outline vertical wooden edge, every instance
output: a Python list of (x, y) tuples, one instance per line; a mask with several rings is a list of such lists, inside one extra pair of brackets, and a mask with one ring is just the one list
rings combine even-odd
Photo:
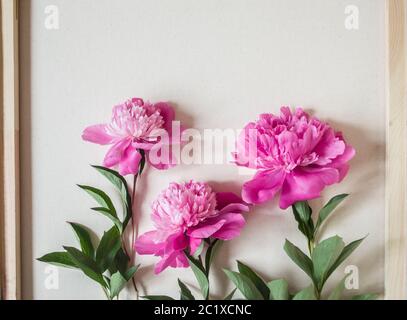
[(3, 128), (3, 56), (2, 21), (2, 4), (0, 1), (0, 97), (1, 101), (0, 124), (0, 186), (0, 300), (4, 299), (3, 298), (4, 268), (4, 255), (3, 236), (4, 224), (3, 220), (4, 204), (4, 197), (3, 180), (4, 182), (3, 173), (3, 162), (4, 156), (3, 139), (4, 135)]
[(2, 247), (2, 261), (1, 299), (12, 300), (21, 299), (21, 271), (20, 226), (19, 169), (20, 164), (19, 157), (19, 80), (18, 76), (19, 72), (18, 29), (18, 0), (1, 0), (1, 12), (2, 72), (2, 146), (0, 162), (2, 173), (2, 196), (1, 203), (2, 207), (1, 228), (0, 232)]
[(405, 10), (406, 0), (386, 0), (386, 27), (387, 39), (386, 43), (387, 77), (386, 81), (387, 111), (386, 161), (386, 203), (385, 258), (385, 299), (407, 299), (406, 287), (407, 257), (406, 232), (407, 227), (406, 210), (406, 190), (407, 152), (407, 122), (406, 110), (407, 106), (406, 67), (405, 26)]

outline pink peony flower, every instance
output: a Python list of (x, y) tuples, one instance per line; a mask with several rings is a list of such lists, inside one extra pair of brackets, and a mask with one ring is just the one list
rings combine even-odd
[(172, 130), (172, 122), (174, 119), (174, 111), (170, 105), (162, 102), (154, 104), (146, 102), (139, 98), (133, 98), (113, 108), (111, 121), (107, 124), (100, 124), (91, 126), (85, 129), (82, 136), (83, 140), (103, 145), (111, 144), (112, 146), (104, 158), (103, 165), (109, 167), (117, 166), (121, 175), (134, 174), (138, 173), (139, 163), (142, 158), (140, 150), (146, 151), (148, 161), (155, 167), (159, 169), (167, 169), (175, 164), (172, 155), (168, 156), (165, 161), (152, 161), (149, 152), (155, 147), (163, 145), (168, 146), (171, 140)]
[(161, 260), (155, 265), (155, 273), (158, 274), (168, 267), (188, 267), (189, 263), (184, 253), (185, 248), (193, 255), (204, 239), (213, 238), (224, 240), (230, 240), (238, 236), (245, 223), (242, 212), (248, 211), (248, 206), (236, 195), (232, 193), (214, 193), (208, 184), (191, 181), (187, 183), (171, 183), (167, 189), (162, 192), (152, 205), (152, 219), (155, 226), (155, 230), (143, 234), (136, 240), (135, 249), (139, 254), (160, 256)]
[[(249, 123), (242, 132), (237, 143), (237, 149), (234, 155), (236, 164), (258, 170), (252, 180), (245, 183), (242, 192), (242, 199), (248, 203), (259, 204), (271, 200), (280, 192), (280, 208), (285, 209), (296, 202), (312, 199), (319, 197), (322, 190), (327, 186), (341, 181), (347, 173), (349, 168), (348, 162), (355, 155), (355, 151), (351, 146), (347, 145), (340, 132), (336, 132), (326, 123), (306, 113), (299, 107), (292, 113), (289, 107), (282, 107), (280, 117), (272, 114), (261, 114), (259, 120)], [(256, 155), (252, 156), (253, 150), (249, 150), (252, 146)]]

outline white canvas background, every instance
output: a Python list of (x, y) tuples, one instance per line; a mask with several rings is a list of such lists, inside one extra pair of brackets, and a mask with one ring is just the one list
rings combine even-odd
[[(100, 163), (107, 149), (80, 141), (81, 132), (87, 125), (108, 121), (112, 105), (135, 95), (153, 101), (166, 100), (175, 104), (178, 119), (195, 128), (240, 128), (263, 112), (278, 112), (280, 105), (302, 105), (344, 132), (346, 139), (358, 150), (350, 172), (344, 183), (327, 188), (322, 200), (313, 201), (313, 205), (318, 206), (335, 194), (346, 192), (352, 195), (332, 218), (324, 232), (324, 236), (339, 234), (348, 242), (369, 234), (363, 244), (333, 278), (331, 284), (342, 277), (345, 265), (355, 264), (359, 269), (361, 291), (383, 292), (384, 244), (384, 157), (385, 145), (384, 0), (308, 0), (213, 0), (199, 1), (177, 0), (51, 0), (21, 0), (21, 105), (22, 159), (21, 178), (23, 253), (23, 297), (38, 299), (98, 299), (104, 296), (97, 285), (87, 280), (78, 272), (59, 268), (59, 290), (50, 290), (45, 287), (46, 265), (33, 260), (43, 254), (61, 249), (61, 245), (76, 245), (72, 232), (64, 221), (75, 221), (91, 227), (98, 233), (107, 228), (110, 223), (88, 209), (94, 202), (74, 185), (80, 183), (106, 188), (109, 184), (88, 165)], [(248, 215), (247, 226), (240, 237), (224, 246), (216, 262), (217, 267), (235, 268), (235, 259), (246, 262), (268, 278), (286, 277), (293, 285), (293, 290), (309, 285), (306, 276), (288, 259), (282, 247), (286, 237), (305, 249), (303, 239), (298, 233), (290, 211), (283, 212), (273, 203), (257, 207)], [(193, 179), (211, 181), (220, 190), (238, 190), (248, 176), (239, 175), (236, 166), (227, 164), (207, 166), (181, 166), (165, 172), (147, 170), (140, 184), (137, 199), (144, 199), (139, 208), (142, 215), (140, 230), (144, 232), (150, 229), (149, 207), (153, 199), (169, 182)], [(180, 276), (186, 283), (195, 285), (192, 272), (184, 269), (168, 270), (158, 276), (151, 274), (155, 258), (143, 257), (138, 259), (144, 266), (138, 277), (142, 282), (142, 293), (178, 295), (176, 279)], [(350, 4), (358, 6), (360, 13), (360, 29), (351, 31), (344, 28), (345, 7)], [(220, 271), (211, 274), (214, 297), (222, 297), (232, 288)], [(44, 25), (47, 5), (57, 5), (60, 16), (60, 29), (48, 31)]]

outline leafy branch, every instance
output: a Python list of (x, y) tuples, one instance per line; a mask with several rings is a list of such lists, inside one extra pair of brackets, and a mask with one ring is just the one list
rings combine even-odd
[[(36, 259), (53, 265), (81, 270), (85, 275), (100, 285), (107, 298), (110, 300), (117, 298), (122, 290), (130, 280), (132, 280), (139, 266), (132, 266), (130, 257), (127, 252), (123, 238), (124, 232), (132, 216), (132, 199), (125, 178), (115, 171), (101, 166), (93, 166), (96, 170), (111, 182), (119, 193), (122, 201), (122, 207), (123, 211), (121, 219), (118, 215), (117, 211), (110, 197), (103, 191), (94, 187), (83, 185), (77, 185), (83, 190), (91, 196), (99, 206), (90, 209), (106, 217), (111, 221), (113, 225), (109, 230), (105, 231), (102, 237), (95, 247), (90, 235), (89, 229), (77, 223), (69, 222), (79, 243), (80, 249), (72, 247), (64, 246), (62, 252), (53, 252)], [(136, 292), (137, 290), (134, 280), (133, 282)]]
[[(334, 210), (348, 195), (346, 193), (333, 197), (320, 211), (315, 225), (312, 216), (312, 210), (307, 201), (296, 202), (292, 207), (294, 217), (298, 224), (298, 229), (306, 237), (308, 248), (309, 256), (288, 240), (285, 241), (284, 250), (294, 263), (305, 272), (310, 279), (312, 284), (306, 288), (294, 294), (289, 293), (289, 286), (286, 280), (280, 279), (266, 282), (254, 271), (249, 267), (238, 261), (238, 268), (239, 272), (235, 272), (228, 270), (224, 270), (229, 279), (234, 283), (236, 287), (243, 295), (246, 299), (253, 300), (317, 300), (322, 299), (322, 295), (325, 284), (334, 271), (346, 260), (361, 243), (365, 238), (354, 241), (347, 245), (344, 242), (339, 236), (334, 236), (319, 242), (319, 236), (320, 228)], [(339, 300), (345, 288), (345, 282), (349, 274), (340, 281), (332, 292), (328, 295), (328, 299), (333, 300)], [(372, 300), (378, 297), (374, 294), (355, 295), (352, 299), (359, 300)]]
[[(205, 239), (193, 255), (185, 250), (184, 253), (186, 256), (200, 288), (201, 293), (204, 300), (209, 300), (210, 295), (209, 276), (211, 266), (215, 256), (220, 247), (223, 242), (217, 239)], [(196, 299), (186, 284), (179, 279), (178, 278), (178, 283), (180, 290), (180, 300), (194, 300)], [(172, 297), (164, 296), (148, 295), (150, 296), (144, 296), (145, 299), (150, 300), (174, 300)], [(229, 301), (232, 297), (234, 292), (224, 299)]]

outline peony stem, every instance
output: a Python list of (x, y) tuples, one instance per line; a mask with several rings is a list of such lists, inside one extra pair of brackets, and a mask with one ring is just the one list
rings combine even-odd
[[(136, 189), (137, 184), (138, 174), (135, 174), (133, 178), (133, 187), (131, 200), (132, 210), (132, 241), (131, 243), (133, 247), (135, 240), (136, 235), (137, 237), (138, 228), (136, 220), (136, 215), (134, 211), (134, 205), (135, 201)], [(136, 299), (139, 300), (139, 294), (134, 277), (132, 277), (132, 281), (136, 294)], [(131, 262), (135, 262), (136, 255), (135, 250), (131, 250), (132, 253), (130, 258)]]
[(315, 245), (314, 241), (312, 239), (308, 239), (308, 248), (310, 255), (311, 258)]

